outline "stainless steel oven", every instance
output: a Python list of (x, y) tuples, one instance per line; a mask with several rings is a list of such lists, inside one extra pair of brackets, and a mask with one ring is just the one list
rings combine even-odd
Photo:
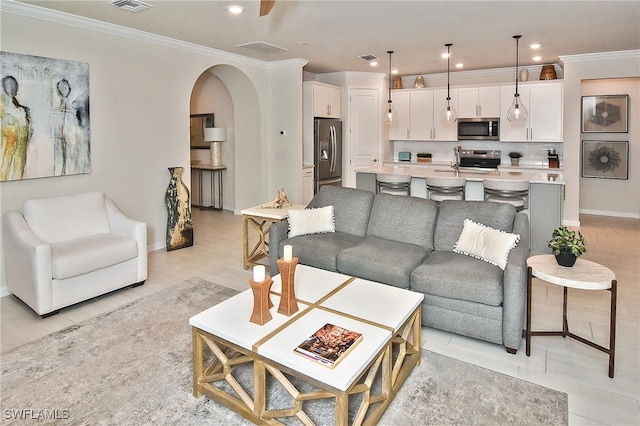
[(460, 167), (486, 168), (487, 169), (497, 169), (501, 161), (501, 150), (472, 150), (462, 149), (460, 152)]

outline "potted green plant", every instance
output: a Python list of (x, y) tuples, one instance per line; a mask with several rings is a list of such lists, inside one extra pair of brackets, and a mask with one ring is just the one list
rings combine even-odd
[(560, 226), (553, 231), (552, 238), (548, 243), (549, 248), (551, 248), (559, 265), (569, 267), (574, 265), (578, 257), (587, 251), (586, 245), (586, 241), (580, 231), (575, 231), (571, 230), (565, 226)]
[(510, 156), (512, 166), (518, 166), (519, 164), (519, 159), (524, 156), (524, 154), (520, 152), (514, 151), (510, 152), (508, 154), (509, 158)]
[(432, 159), (432, 153), (420, 152), (418, 153), (417, 154), (417, 160), (418, 162), (431, 163)]

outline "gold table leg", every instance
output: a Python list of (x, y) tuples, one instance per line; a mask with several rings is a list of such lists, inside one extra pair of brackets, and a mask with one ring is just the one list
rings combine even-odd
[[(245, 270), (252, 266), (260, 264), (256, 261), (269, 256), (269, 248), (268, 235), (270, 226), (281, 221), (281, 220), (272, 219), (248, 215), (243, 215), (243, 267)], [(257, 231), (258, 241), (250, 251), (249, 247), (249, 224), (251, 228)], [(269, 270), (269, 265), (265, 265), (266, 269)]]

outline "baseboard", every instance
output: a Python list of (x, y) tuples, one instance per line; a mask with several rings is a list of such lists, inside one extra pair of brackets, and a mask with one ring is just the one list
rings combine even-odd
[(606, 216), (626, 218), (636, 219), (640, 219), (640, 214), (636, 213), (624, 212), (604, 211), (600, 210), (580, 209), (579, 212), (581, 214), (585, 214), (601, 216)]
[(4, 297), (12, 294), (8, 289), (8, 287), (6, 286), (1, 286), (0, 289), (0, 297)]

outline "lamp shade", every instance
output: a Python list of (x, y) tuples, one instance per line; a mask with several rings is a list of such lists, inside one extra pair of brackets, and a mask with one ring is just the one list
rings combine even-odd
[(204, 141), (209, 142), (218, 142), (226, 140), (226, 128), (204, 127)]

